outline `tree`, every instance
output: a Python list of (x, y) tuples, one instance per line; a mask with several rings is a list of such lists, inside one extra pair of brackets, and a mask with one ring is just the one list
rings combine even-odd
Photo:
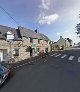
[[(76, 31), (77, 35), (79, 35), (80, 38), (80, 23), (78, 23), (76, 27), (77, 33)], [(80, 19), (80, 15), (79, 13), (79, 17)]]
[(80, 23), (78, 23), (76, 27), (77, 32), (75, 33), (80, 34)]

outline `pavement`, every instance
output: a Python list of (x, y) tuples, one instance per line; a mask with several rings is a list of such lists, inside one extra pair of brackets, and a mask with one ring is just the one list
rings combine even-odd
[(14, 73), (14, 75), (7, 81), (3, 87), (1, 87), (0, 92), (80, 92), (80, 50), (74, 49), (76, 50), (70, 50), (55, 52), (51, 53), (50, 55), (43, 58), (40, 57), (35, 59), (30, 60), (31, 63), (30, 64), (25, 61), (24, 62), (24, 63), (17, 64), (17, 65), (13, 67)]

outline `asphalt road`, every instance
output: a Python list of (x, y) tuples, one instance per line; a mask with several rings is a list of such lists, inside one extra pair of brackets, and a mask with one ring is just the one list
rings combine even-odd
[[(0, 89), (0, 92), (80, 92), (80, 62), (78, 62), (78, 58), (80, 57), (80, 50), (69, 50), (61, 52), (56, 52), (56, 53), (41, 59), (37, 60), (30, 65), (26, 65), (19, 67), (15, 68), (15, 72), (13, 77), (10, 78), (10, 80), (8, 80), (6, 84)], [(63, 57), (63, 58), (60, 57), (64, 56)]]

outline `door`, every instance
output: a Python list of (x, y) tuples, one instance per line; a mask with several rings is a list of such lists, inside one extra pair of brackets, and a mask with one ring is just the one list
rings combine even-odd
[(48, 52), (48, 48), (45, 48), (45, 52)]
[(7, 62), (8, 59), (7, 54), (8, 56), (7, 51), (7, 49), (4, 49), (3, 52), (3, 61)]

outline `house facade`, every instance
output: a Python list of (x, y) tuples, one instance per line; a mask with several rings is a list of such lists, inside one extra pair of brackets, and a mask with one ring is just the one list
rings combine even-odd
[(45, 53), (47, 49), (48, 53), (50, 51), (49, 38), (46, 36), (36, 31), (35, 31), (21, 27), (18, 27), (18, 29), (8, 27), (0, 25), (0, 44), (1, 42), (0, 47), (0, 60), (1, 62), (4, 61), (6, 62), (10, 60), (10, 58), (14, 58), (15, 62), (23, 60), (32, 57), (30, 56), (35, 56), (39, 54), (40, 51), (41, 53), (42, 49)]
[[(7, 62), (10, 60), (10, 59), (16, 57), (14, 55), (15, 49), (19, 48), (18, 47), (17, 43), (18, 45), (18, 43), (22, 41), (19, 37), (18, 38), (17, 32), (15, 28), (12, 28), (5, 26), (0, 25), (0, 62), (4, 62), (2, 61)], [(15, 44), (16, 42), (17, 44)], [(16, 62), (16, 59), (15, 60)]]
[(67, 38), (63, 38), (61, 35), (60, 38), (55, 44), (54, 47), (55, 51), (57, 49), (65, 49), (70, 47), (72, 43), (70, 42), (69, 41)]
[(48, 37), (43, 34), (42, 34), (36, 31), (38, 30), (35, 30), (35, 31), (21, 27), (19, 27), (19, 28), (22, 38), (25, 37), (27, 38), (25, 39), (28, 39), (30, 43), (27, 45), (33, 50), (31, 52), (33, 56), (35, 56), (39, 54), (40, 51), (41, 53), (42, 49), (45, 53), (47, 49), (48, 53), (50, 51), (50, 47), (49, 42), (50, 41)]

